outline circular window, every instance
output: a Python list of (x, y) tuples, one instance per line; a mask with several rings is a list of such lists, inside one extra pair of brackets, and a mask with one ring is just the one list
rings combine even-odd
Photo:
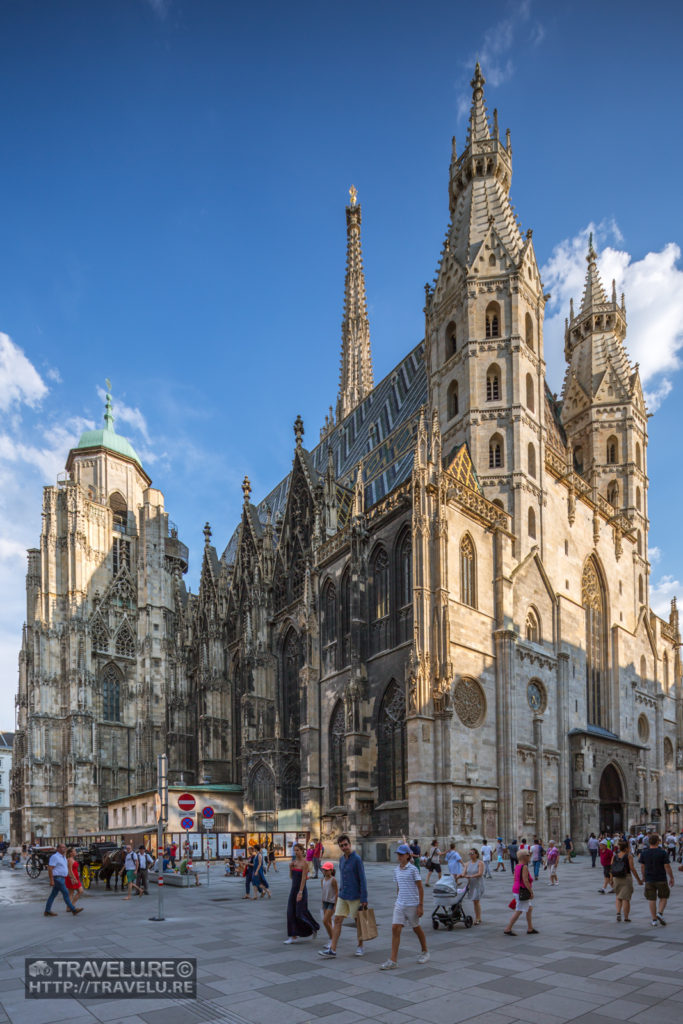
[(461, 678), (457, 683), (454, 690), (453, 701), (455, 709), (461, 721), (468, 727), (473, 728), (479, 726), (484, 720), (486, 713), (486, 699), (482, 688), (476, 680), (468, 678)]
[(547, 705), (547, 697), (545, 688), (539, 680), (532, 680), (528, 683), (527, 690), (527, 700), (531, 709), (536, 712), (543, 712)]
[(649, 723), (647, 717), (643, 714), (641, 714), (638, 719), (637, 727), (638, 729), (638, 738), (644, 743), (649, 739), (650, 731)]

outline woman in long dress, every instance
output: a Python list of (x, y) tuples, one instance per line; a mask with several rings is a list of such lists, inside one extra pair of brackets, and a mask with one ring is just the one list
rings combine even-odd
[(294, 846), (295, 859), (290, 863), (290, 876), (292, 884), (290, 890), (287, 908), (287, 925), (288, 937), (284, 944), (292, 944), (303, 938), (308, 938), (316, 934), (321, 927), (308, 910), (306, 882), (310, 866), (306, 859), (306, 853), (303, 846), (297, 842)]
[(481, 911), (480, 900), (484, 892), (484, 864), (480, 859), (479, 850), (472, 848), (469, 852), (469, 860), (464, 866), (463, 872), (456, 877), (459, 879), (466, 878), (468, 883), (468, 898), (472, 900), (475, 918), (474, 925), (481, 925)]

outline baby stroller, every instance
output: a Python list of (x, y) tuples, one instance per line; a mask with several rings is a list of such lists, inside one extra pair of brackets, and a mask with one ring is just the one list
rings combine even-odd
[(463, 901), (467, 894), (469, 887), (467, 883), (461, 888), (457, 888), (453, 876), (447, 876), (435, 884), (433, 889), (434, 905), (432, 916), (432, 924), (435, 931), (441, 924), (451, 931), (456, 922), (462, 921), (466, 929), (473, 926), (473, 917), (465, 912), (463, 906)]

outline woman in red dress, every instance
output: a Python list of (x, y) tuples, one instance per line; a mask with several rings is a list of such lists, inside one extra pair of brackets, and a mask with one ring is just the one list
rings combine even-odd
[(67, 861), (69, 872), (66, 878), (65, 882), (73, 903), (75, 904), (83, 893), (83, 889), (79, 871), (79, 865), (75, 855), (75, 849), (72, 847), (67, 850)]

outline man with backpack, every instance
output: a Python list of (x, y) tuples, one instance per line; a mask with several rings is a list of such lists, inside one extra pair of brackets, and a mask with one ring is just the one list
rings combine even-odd
[(133, 852), (132, 845), (128, 844), (126, 847), (126, 854), (124, 863), (124, 867), (126, 874), (126, 880), (128, 887), (128, 894), (124, 899), (129, 900), (132, 895), (132, 890), (135, 889), (138, 895), (142, 895), (142, 890), (136, 883), (136, 879), (139, 868), (139, 859), (137, 854)]
[(143, 844), (139, 845), (138, 856), (137, 884), (142, 890), (144, 894), (149, 894), (148, 881), (148, 870), (153, 865), (154, 861), (152, 857), (148, 852)]

